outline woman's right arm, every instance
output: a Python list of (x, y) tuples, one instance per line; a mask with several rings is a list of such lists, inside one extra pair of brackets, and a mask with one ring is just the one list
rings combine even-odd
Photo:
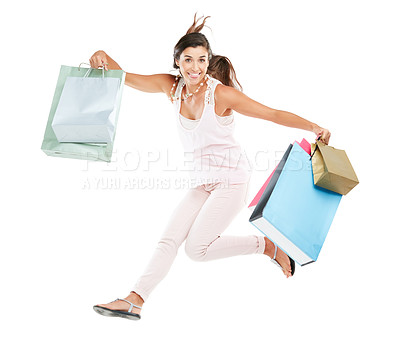
[[(167, 74), (141, 75), (126, 72), (125, 80), (125, 84), (135, 89), (146, 92), (153, 93), (157, 93), (161, 92), (165, 93), (169, 96), (171, 88), (175, 80), (175, 75)], [(110, 69), (110, 70), (114, 69), (121, 70), (123, 69), (108, 55), (105, 52), (100, 50), (94, 53), (90, 59), (90, 64), (92, 68), (96, 68), (104, 66), (106, 71)]]

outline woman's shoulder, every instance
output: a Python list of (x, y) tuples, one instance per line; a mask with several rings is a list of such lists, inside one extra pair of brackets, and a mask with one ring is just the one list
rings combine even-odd
[(181, 76), (177, 75), (173, 75), (169, 74), (170, 76), (171, 77), (167, 80), (169, 81), (166, 93), (170, 100), (173, 101), (176, 99), (177, 95), (179, 95), (178, 90), (180, 86), (181, 88), (183, 83), (183, 79)]
[(212, 78), (215, 96), (223, 96), (229, 93), (230, 93), (233, 88), (229, 86), (224, 85), (220, 80), (213, 78)]
[(169, 91), (171, 87), (175, 84), (177, 84), (179, 79), (178, 80), (176, 79), (180, 77), (172, 74), (163, 74), (164, 77), (163, 80), (165, 82), (165, 86), (168, 90)]
[(215, 102), (224, 107), (230, 107), (231, 102), (233, 102), (241, 92), (234, 88), (230, 86), (224, 85), (221, 81), (217, 80), (215, 83), (216, 88), (215, 86), (214, 94)]

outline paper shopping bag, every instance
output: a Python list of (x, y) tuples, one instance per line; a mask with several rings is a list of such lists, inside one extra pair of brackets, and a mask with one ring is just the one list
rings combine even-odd
[[(125, 72), (121, 70), (110, 70), (105, 72), (101, 69), (91, 69), (79, 67), (71, 67), (62, 65), (60, 71), (49, 115), (41, 148), (47, 155), (68, 158), (105, 161), (111, 161), (122, 94), (125, 77)], [(90, 94), (88, 82), (98, 89), (96, 102), (96, 95)], [(81, 93), (73, 86), (81, 81)], [(71, 93), (75, 93), (77, 99), (73, 101)], [(90, 77), (82, 80), (90, 70)], [(89, 96), (90, 100), (84, 101)], [(62, 94), (66, 94), (65, 99)], [(76, 112), (80, 111), (80, 115)]]
[[(248, 207), (252, 212), (254, 209), (261, 197), (271, 179), (273, 174), (278, 166), (279, 165), (277, 165), (265, 182), (256, 195), (251, 202)], [(311, 154), (311, 146), (307, 140), (303, 138), (301, 142), (300, 143), (296, 141), (308, 154)]]
[(345, 195), (355, 187), (359, 182), (354, 170), (344, 150), (336, 149), (333, 147), (326, 145), (321, 142), (317, 141), (316, 144), (312, 144), (312, 148), (314, 153), (312, 157), (312, 163), (314, 184), (320, 187)]
[(118, 93), (120, 86), (120, 78), (103, 77), (97, 78), (88, 76), (91, 70), (90, 68), (84, 77), (67, 76), (52, 123), (52, 127), (59, 142), (72, 142), (107, 143), (113, 140), (115, 129), (116, 110)]
[(250, 217), (249, 221), (272, 241), (278, 245), (284, 252), (302, 266), (316, 261), (326, 237), (341, 199), (342, 195), (319, 187), (314, 185), (310, 156), (299, 144), (289, 145), (286, 152), (271, 178), (261, 198)]

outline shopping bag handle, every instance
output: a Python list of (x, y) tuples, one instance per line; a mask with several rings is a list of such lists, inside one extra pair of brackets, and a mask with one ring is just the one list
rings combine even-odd
[[(317, 144), (315, 144), (315, 148), (312, 154), (313, 155), (311, 155), (309, 160), (311, 160), (315, 153), (317, 149)], [(316, 141), (319, 141), (321, 137), (320, 135)]]
[[(88, 77), (92, 69), (95, 69), (93, 68), (90, 67), (90, 69), (89, 67), (85, 75), (84, 74), (84, 78)], [(104, 66), (101, 66), (102, 72), (102, 77), (104, 80)], [(80, 66), (83, 64), (89, 65), (89, 66), (91, 65), (84, 62), (83, 62), (81, 63), (80, 64), (78, 68), (78, 70), (80, 70)]]

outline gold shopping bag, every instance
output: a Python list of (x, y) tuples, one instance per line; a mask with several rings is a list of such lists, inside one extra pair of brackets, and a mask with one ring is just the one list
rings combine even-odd
[(336, 149), (321, 142), (317, 141), (316, 144), (311, 144), (313, 154), (312, 156), (312, 164), (314, 184), (317, 186), (333, 191), (340, 194), (345, 195), (353, 189), (359, 182), (354, 170), (344, 150)]

